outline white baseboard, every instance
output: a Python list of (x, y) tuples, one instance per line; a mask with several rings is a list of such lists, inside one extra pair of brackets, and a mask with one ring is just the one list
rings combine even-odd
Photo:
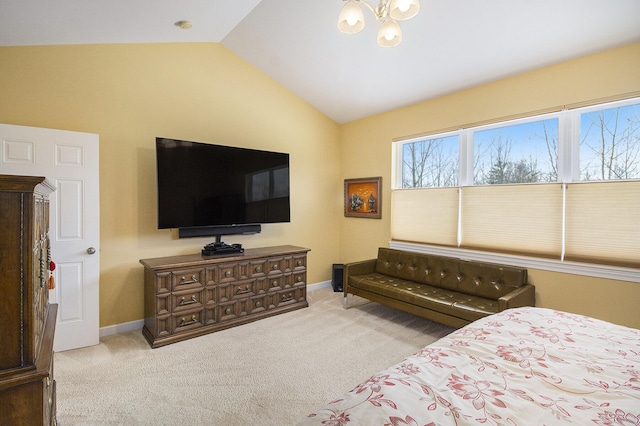
[(322, 288), (329, 287), (332, 285), (331, 280), (327, 281), (325, 281), (307, 285), (307, 289), (310, 291), (315, 290)]
[[(116, 324), (111, 326), (101, 327), (99, 333), (100, 338), (108, 336), (132, 331), (141, 330), (144, 324), (144, 320), (140, 319), (142, 320), (138, 320), (125, 323)], [(330, 280), (307, 285), (307, 289), (310, 291), (315, 290), (322, 288), (331, 286), (331, 282)]]
[(100, 327), (100, 338), (116, 334), (139, 330), (143, 328), (144, 323), (143, 319), (104, 327)]

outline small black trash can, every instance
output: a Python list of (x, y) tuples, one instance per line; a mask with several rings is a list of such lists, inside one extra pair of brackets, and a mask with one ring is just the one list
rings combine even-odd
[(334, 292), (343, 292), (343, 278), (344, 264), (333, 264), (332, 277), (332, 286)]

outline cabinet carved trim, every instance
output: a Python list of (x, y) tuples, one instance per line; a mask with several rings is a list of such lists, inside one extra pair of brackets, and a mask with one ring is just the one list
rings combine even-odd
[(308, 306), (306, 298), (307, 273), (307, 254), (309, 249), (293, 246), (278, 246), (245, 250), (241, 255), (219, 256), (185, 255), (139, 260), (144, 269), (145, 317), (143, 334), (151, 346), (155, 348)]

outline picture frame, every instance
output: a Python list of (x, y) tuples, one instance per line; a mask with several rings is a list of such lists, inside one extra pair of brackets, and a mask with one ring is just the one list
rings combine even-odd
[(381, 177), (372, 177), (368, 178), (344, 179), (344, 217), (353, 217), (379, 219), (381, 218)]

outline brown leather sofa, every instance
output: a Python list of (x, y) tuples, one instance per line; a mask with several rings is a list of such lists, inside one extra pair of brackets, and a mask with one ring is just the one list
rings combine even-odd
[(352, 294), (453, 327), (461, 327), (478, 319), (509, 308), (535, 305), (535, 287), (527, 282), (527, 269), (518, 267), (403, 251), (380, 247), (377, 258), (344, 265), (343, 285), (345, 308), (348, 308), (348, 293)]

